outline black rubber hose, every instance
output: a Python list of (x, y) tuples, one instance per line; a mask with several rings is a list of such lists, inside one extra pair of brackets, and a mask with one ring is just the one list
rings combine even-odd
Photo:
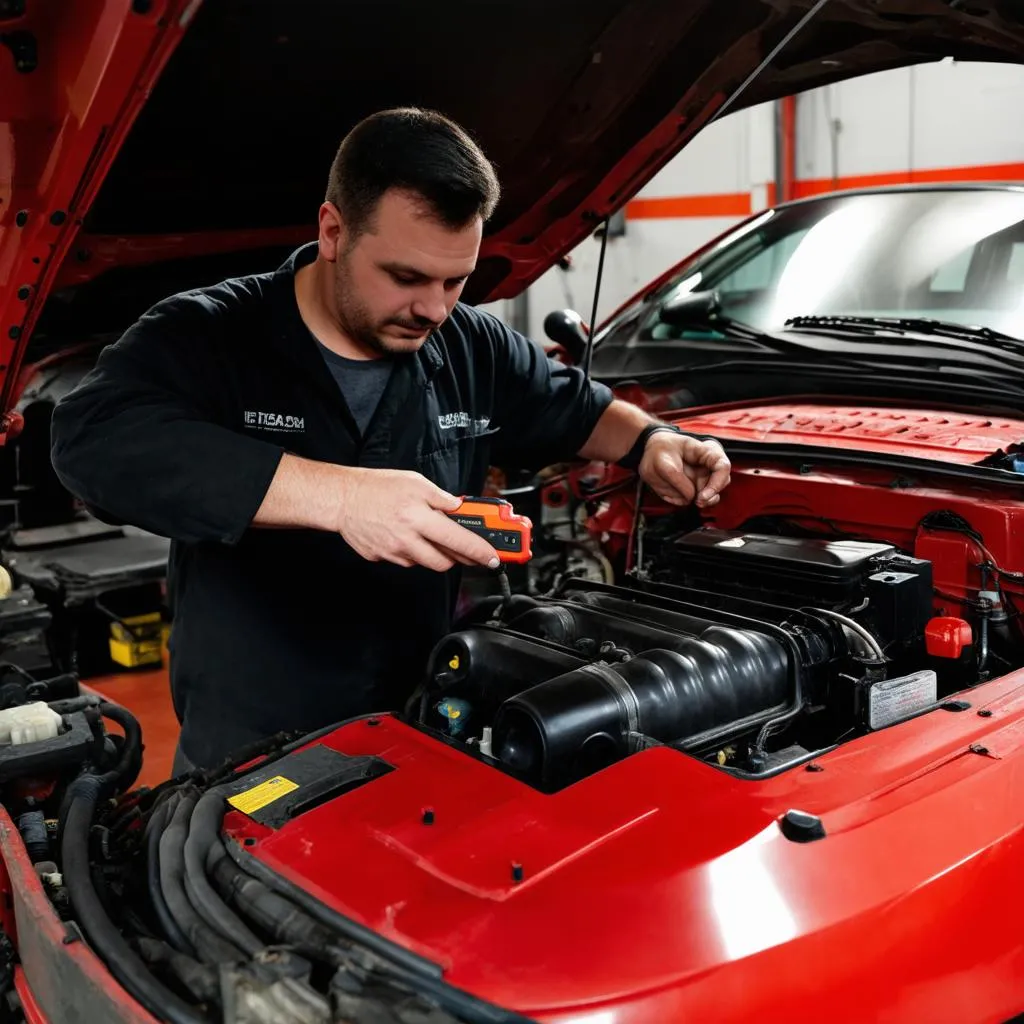
[(277, 894), (234, 864), (225, 851), (220, 840), (210, 848), (207, 858), (207, 869), (224, 898), (259, 927), (272, 935), (279, 943), (291, 946), (302, 956), (339, 966), (347, 961), (347, 950), (338, 946), (338, 936), (300, 909), (291, 901)]
[(104, 702), (99, 707), (103, 715), (122, 726), (125, 736), (125, 740), (117, 767), (115, 769), (118, 788), (123, 792), (129, 791), (141, 772), (143, 747), (141, 728), (137, 720), (126, 708)]
[(219, 842), (219, 828), (224, 816), (225, 800), (219, 793), (211, 792), (204, 795), (197, 803), (191, 815), (188, 836), (184, 844), (185, 890), (194, 908), (210, 927), (252, 957), (267, 946), (227, 905), (209, 883), (205, 873), (207, 855), (212, 845)]
[(285, 898), (291, 900), (312, 917), (336, 934), (365, 948), (419, 978), (440, 979), (443, 972), (440, 966), (420, 956), (394, 944), (370, 929), (346, 918), (320, 902), (304, 890), (280, 876), (246, 851), (235, 841), (227, 840), (224, 844), (226, 852), (242, 870)]
[(72, 698), (67, 698), (55, 701), (49, 702), (47, 706), (57, 713), (62, 715), (84, 710), (89, 707), (95, 707), (100, 705), (101, 699), (97, 696), (91, 695)]
[[(91, 724), (98, 747), (102, 745), (103, 733), (100, 720), (105, 708), (114, 708), (115, 714), (109, 717), (121, 724), (125, 731), (125, 740), (117, 763), (114, 768), (101, 774), (92, 774), (80, 777), (83, 784), (90, 779), (90, 785), (96, 785), (105, 798), (115, 789), (120, 781), (124, 790), (123, 781), (130, 778), (133, 782), (141, 768), (141, 728), (133, 715), (123, 709), (105, 703), (101, 708), (87, 708), (83, 713)], [(60, 825), (59, 840), (62, 845), (64, 824), (68, 817), (74, 790), (73, 786), (67, 789), (61, 802), (58, 814)], [(132, 760), (138, 754), (138, 767), (133, 766)]]
[(62, 872), (76, 918), (91, 945), (120, 984), (153, 1015), (172, 1024), (205, 1024), (206, 1019), (155, 978), (106, 914), (92, 881), (89, 860), (89, 836), (96, 804), (103, 788), (97, 776), (85, 776), (78, 779), (71, 787), (74, 792), (64, 826), (62, 840)]
[(200, 960), (213, 964), (242, 962), (248, 959), (239, 949), (212, 929), (199, 917), (188, 898), (184, 886), (185, 867), (184, 860), (184, 848), (190, 816), (197, 802), (197, 793), (191, 792), (183, 795), (160, 839), (159, 848), (160, 886), (170, 913), (196, 951)]
[(149, 938), (139, 938), (136, 944), (143, 959), (148, 963), (167, 967), (180, 983), (185, 986), (198, 1002), (219, 1004), (222, 1000), (218, 973), (215, 969), (177, 951), (164, 942)]
[(159, 846), (161, 836), (177, 801), (173, 798), (157, 806), (150, 819), (145, 837), (146, 847), (147, 886), (150, 901), (158, 923), (166, 938), (179, 953), (194, 957), (195, 950), (168, 909), (160, 883)]
[(376, 954), (385, 962), (382, 966), (382, 979), (397, 986), (402, 991), (411, 991), (440, 1007), (467, 1024), (533, 1024), (529, 1019), (517, 1013), (493, 1006), (444, 982), (442, 969), (430, 961), (393, 944), (375, 932), (351, 921), (322, 904), (308, 893), (278, 875), (229, 839), (223, 844), (226, 851), (240, 868), (296, 904), (335, 934), (350, 940), (365, 951)]

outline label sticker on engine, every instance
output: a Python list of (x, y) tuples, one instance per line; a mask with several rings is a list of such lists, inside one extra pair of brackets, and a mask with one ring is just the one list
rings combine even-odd
[(934, 670), (924, 670), (902, 677), (878, 682), (872, 685), (869, 692), (869, 728), (878, 729), (894, 724), (930, 707), (937, 701), (937, 676)]
[(298, 784), (282, 776), (275, 776), (249, 789), (228, 798), (228, 803), (243, 813), (251, 815), (289, 793), (299, 788)]

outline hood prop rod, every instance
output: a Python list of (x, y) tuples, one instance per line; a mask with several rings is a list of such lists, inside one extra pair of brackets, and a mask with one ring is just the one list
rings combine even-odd
[[(708, 121), (709, 126), (725, 114), (747, 90), (750, 86), (830, 0), (817, 0), (813, 7), (808, 11), (734, 91)], [(588, 326), (586, 346), (583, 361), (584, 376), (589, 378), (592, 358), (593, 342), (597, 326), (598, 303), (603, 273), (610, 223), (610, 214), (604, 220), (598, 266), (594, 289), (591, 318)]]

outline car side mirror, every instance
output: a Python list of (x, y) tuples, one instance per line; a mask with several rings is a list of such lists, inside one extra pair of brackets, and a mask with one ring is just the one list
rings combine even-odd
[(552, 311), (546, 316), (544, 322), (544, 331), (548, 338), (563, 347), (573, 362), (577, 364), (582, 361), (587, 345), (588, 332), (579, 314), (570, 309)]
[(698, 291), (683, 294), (672, 298), (661, 307), (658, 315), (662, 322), (679, 327), (691, 327), (707, 326), (721, 311), (720, 297), (718, 291)]

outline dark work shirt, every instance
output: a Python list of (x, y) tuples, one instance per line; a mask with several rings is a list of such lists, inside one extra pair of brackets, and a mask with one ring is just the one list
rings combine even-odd
[(390, 377), (394, 363), (388, 358), (357, 360), (344, 357), (332, 351), (317, 340), (317, 344), (341, 392), (361, 434), (365, 433)]
[(368, 429), (363, 433), (299, 313), (294, 294), (294, 271), (317, 257), (315, 242), (299, 250), (276, 270), (172, 296), (155, 306), (101, 354), (94, 369), (58, 404), (53, 417), (52, 460), (62, 483), (104, 521), (134, 525), (172, 539), (167, 590), (173, 619), (170, 669), (174, 707), (182, 724), (181, 747), (190, 761), (206, 767), (246, 743), (284, 729), (312, 730), (355, 715), (400, 707), (421, 680), (431, 648), (449, 627), (460, 576), (365, 560), (332, 530), (251, 528), (283, 453), (340, 465), (417, 471), (454, 495), (480, 493), (490, 464), (530, 470), (575, 457), (611, 400), (611, 393), (576, 369), (548, 360), (540, 347), (483, 311), (459, 304), (416, 353), (396, 357)]

